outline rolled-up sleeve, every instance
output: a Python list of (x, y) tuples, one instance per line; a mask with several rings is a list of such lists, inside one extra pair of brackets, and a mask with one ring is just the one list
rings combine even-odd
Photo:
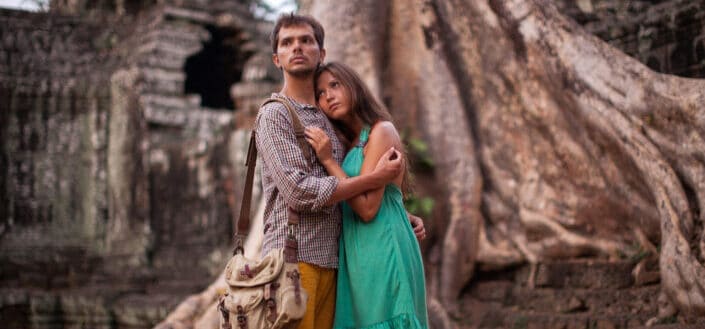
[(320, 210), (331, 197), (338, 184), (338, 179), (332, 176), (318, 177), (314, 175), (297, 142), (291, 119), (284, 105), (279, 103), (270, 103), (261, 108), (258, 114), (255, 125), (256, 135), (256, 145), (264, 163), (263, 169), (267, 170), (288, 206), (297, 211), (303, 211)]

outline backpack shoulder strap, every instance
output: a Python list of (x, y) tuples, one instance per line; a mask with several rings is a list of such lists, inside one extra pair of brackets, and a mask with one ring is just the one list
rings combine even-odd
[(292, 123), (295, 135), (300, 148), (308, 164), (310, 164), (311, 149), (306, 139), (305, 133), (305, 129), (296, 111), (294, 106), (291, 101), (286, 98), (282, 97), (272, 97), (263, 102), (260, 108), (264, 106), (269, 103), (278, 102), (284, 105), (289, 113), (292, 120)]
[[(240, 252), (244, 253), (244, 239), (249, 230), (254, 173), (257, 158), (256, 135), (254, 128), (251, 133), (245, 165), (247, 169), (245, 184), (239, 218), (237, 223), (235, 235), (235, 246), (234, 253)], [(295, 135), (300, 148), (308, 164), (310, 165), (310, 161), (311, 150), (305, 138), (305, 130), (293, 105), (288, 99), (281, 97), (272, 97), (264, 101), (260, 108), (268, 104), (274, 102), (278, 102), (284, 105), (291, 117)], [(289, 224), (298, 224), (298, 215), (289, 209), (288, 214), (288, 218)], [(295, 250), (292, 254), (296, 255)]]
[(249, 230), (251, 206), (253, 186), (255, 166), (256, 166), (257, 152), (255, 136), (256, 135), (255, 130), (252, 130), (247, 153), (245, 165), (247, 168), (245, 183), (242, 199), (239, 217), (235, 229), (235, 245), (233, 254), (240, 253), (244, 255), (244, 242)]

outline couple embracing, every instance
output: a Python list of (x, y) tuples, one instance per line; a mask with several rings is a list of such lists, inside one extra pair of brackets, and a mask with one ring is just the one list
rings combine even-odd
[(406, 176), (406, 163), (403, 158), (403, 145), (386, 109), (372, 94), (353, 70), (341, 63), (325, 63), (324, 31), (321, 25), (312, 17), (287, 14), (277, 20), (271, 38), (274, 64), (282, 71), (284, 78), (282, 90), (272, 96), (286, 99), (294, 108), (305, 129), (306, 138), (315, 154), (308, 160), (297, 143), (291, 116), (282, 102), (270, 102), (260, 108), (255, 125), (257, 150), (261, 153), (262, 178), (265, 201), (263, 256), (271, 250), (284, 247), (287, 234), (287, 208), (295, 209), (300, 218), (296, 233), (301, 284), (308, 294), (306, 314), (297, 328), (303, 329), (354, 328), (428, 328), (423, 264), (417, 239), (425, 238), (424, 222), (404, 210), (402, 186)]

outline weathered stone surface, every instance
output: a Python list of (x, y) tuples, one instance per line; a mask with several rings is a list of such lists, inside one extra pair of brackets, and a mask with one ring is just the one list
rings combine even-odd
[[(220, 88), (229, 99), (230, 84), (238, 81), (247, 58), (266, 45), (266, 36), (259, 31), (269, 30), (237, 3), (222, 4), (199, 1), (178, 1), (166, 6), (152, 6), (145, 2), (116, 16), (97, 7), (88, 11), (56, 10), (49, 14), (0, 9), (0, 87), (0, 264), (0, 315), (4, 328), (149, 328), (158, 322), (188, 294), (201, 290), (218, 275), (229, 255), (232, 221), (238, 202), (247, 131), (235, 130), (233, 116), (240, 108), (209, 108), (202, 105), (205, 96), (197, 89), (188, 91), (187, 82), (204, 69), (198, 66), (186, 69), (188, 61), (196, 56), (220, 66), (231, 80), (209, 79), (210, 85), (228, 84)], [(277, 83), (269, 80), (248, 98), (264, 98)], [(240, 115), (241, 120), (250, 122), (254, 114), (248, 107), (247, 115)], [(258, 84), (262, 79), (253, 77), (247, 83)], [(225, 14), (231, 19), (214, 21)], [(88, 3), (73, 2), (80, 7)]]
[[(645, 324), (658, 313), (658, 298), (660, 291), (659, 285), (636, 286), (635, 285), (595, 287), (590, 288), (565, 285), (534, 288), (526, 286), (526, 273), (533, 269), (528, 265), (517, 268), (496, 272), (479, 272), (464, 294), (459, 312), (456, 317), (460, 328), (645, 328)], [(614, 266), (610, 268), (590, 261), (576, 261), (549, 264), (553, 271), (564, 273), (568, 276), (579, 276), (579, 272), (594, 273), (593, 267), (601, 268), (602, 272), (610, 272), (611, 282), (628, 282), (631, 276), (629, 272)], [(664, 321), (677, 322), (678, 326), (662, 324), (654, 327), (695, 329), (705, 325), (705, 319), (680, 315)], [(576, 279), (566, 279), (572, 283)], [(513, 276), (517, 279), (507, 280)]]
[[(547, 262), (539, 265), (536, 272), (535, 285), (538, 287), (550, 287), (557, 288), (566, 287), (592, 289), (599, 289), (620, 288), (631, 286), (633, 282), (631, 272), (634, 264), (627, 261), (618, 262), (602, 261), (589, 261), (575, 260), (577, 261), (555, 262)], [(520, 278), (524, 278), (528, 279), (529, 272), (523, 272)]]
[(705, 1), (675, 0), (643, 1), (619, 1), (597, 0), (569, 1), (559, 0), (555, 2), (565, 14), (572, 17), (592, 33), (657, 71), (693, 78), (705, 78), (705, 13)]
[(148, 265), (147, 253), (151, 252), (152, 244), (149, 223), (150, 218), (149, 179), (149, 170), (147, 166), (146, 152), (149, 146), (147, 139), (147, 125), (138, 102), (138, 96), (135, 90), (139, 73), (136, 69), (116, 71), (111, 78), (111, 99), (108, 152), (107, 159), (107, 180), (108, 188), (107, 195), (109, 200), (106, 242), (106, 250), (107, 254), (129, 255), (128, 264), (115, 264), (116, 266), (137, 267)]

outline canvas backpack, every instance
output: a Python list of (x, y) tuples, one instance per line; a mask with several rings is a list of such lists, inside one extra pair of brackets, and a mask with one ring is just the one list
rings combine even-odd
[[(288, 207), (288, 234), (284, 248), (272, 250), (261, 259), (249, 259), (244, 256), (244, 240), (249, 228), (254, 170), (257, 158), (255, 139), (256, 132), (252, 130), (246, 163), (247, 173), (241, 209), (235, 235), (235, 248), (232, 257), (227, 264), (225, 270), (225, 278), (227, 285), (227, 291), (221, 299), (218, 306), (221, 317), (221, 329), (268, 329), (293, 328), (305, 314), (308, 296), (301, 285), (297, 256), (298, 244), (295, 234), (299, 219), (299, 214)], [(274, 97), (265, 101), (262, 106), (272, 102), (282, 103), (286, 108), (291, 118), (298, 143), (307, 161), (310, 161), (310, 149), (305, 139), (304, 128), (291, 102), (284, 97)]]

